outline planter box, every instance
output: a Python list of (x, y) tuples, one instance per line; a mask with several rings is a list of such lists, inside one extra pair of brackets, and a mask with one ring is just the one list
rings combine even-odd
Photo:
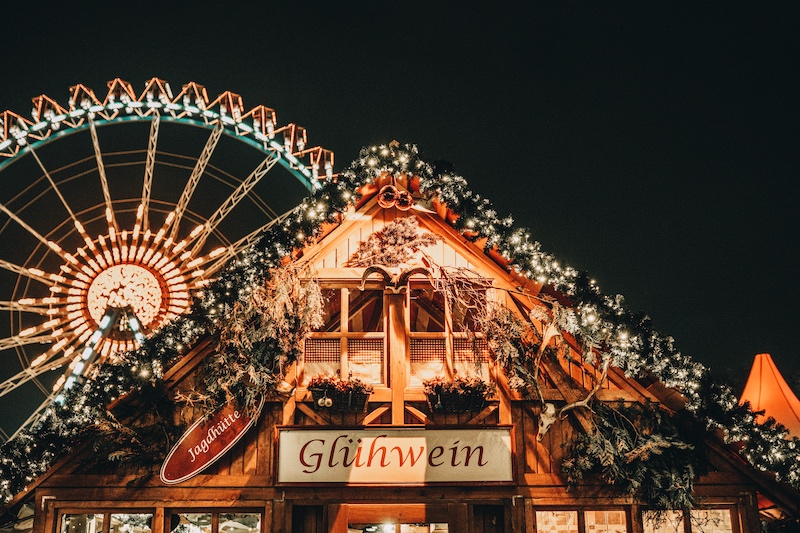
[[(313, 406), (314, 410), (340, 412), (365, 412), (370, 393), (356, 393), (352, 392), (342, 393), (334, 389), (310, 388), (313, 400)], [(326, 397), (332, 401), (331, 407), (327, 407), (319, 405), (319, 400)]]
[(466, 396), (454, 394), (432, 394), (427, 396), (427, 401), (432, 413), (454, 413), (477, 412), (481, 411), (487, 404), (486, 399), (481, 396)]

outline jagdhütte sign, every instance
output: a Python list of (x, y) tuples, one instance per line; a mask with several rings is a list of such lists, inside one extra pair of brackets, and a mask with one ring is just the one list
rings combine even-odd
[(279, 444), (278, 483), (357, 483), (380, 484), (418, 484), (432, 482), (513, 482), (511, 428), (496, 428), (427, 430), (421, 429), (386, 428), (372, 430), (283, 428), (279, 430)]
[(170, 451), (165, 460), (160, 471), (160, 480), (166, 484), (177, 484), (189, 479), (212, 464), (234, 446), (238, 441), (256, 421), (264, 403), (263, 398), (255, 414), (252, 418), (246, 416), (240, 411), (229, 404), (210, 418), (199, 420), (191, 426)]

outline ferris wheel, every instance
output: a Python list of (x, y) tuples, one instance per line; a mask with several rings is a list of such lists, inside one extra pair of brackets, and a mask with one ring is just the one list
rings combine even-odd
[(104, 99), (82, 84), (73, 86), (65, 106), (45, 95), (34, 98), (30, 119), (7, 110), (0, 115), (0, 442), (9, 440), (36, 421), (42, 411), (72, 384), (118, 354), (134, 348), (150, 333), (188, 309), (193, 292), (211, 281), (217, 272), (309, 192), (320, 177), (332, 176), (333, 152), (320, 147), (308, 147), (305, 129), (292, 123), (278, 127), (275, 110), (260, 105), (246, 111), (240, 96), (227, 90), (211, 101), (204, 87), (190, 81), (175, 95), (167, 82), (153, 77), (137, 95), (131, 84), (118, 78), (109, 82)]

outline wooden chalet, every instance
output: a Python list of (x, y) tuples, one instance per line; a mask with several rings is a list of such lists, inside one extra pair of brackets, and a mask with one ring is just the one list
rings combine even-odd
[[(524, 317), (541, 302), (536, 298), (541, 288), (483, 251), (483, 247), (454, 229), (444, 205), (422, 210), (383, 206), (374, 193), (366, 197), (299, 254), (297, 262), (310, 267), (326, 298), (325, 326), (307, 336), (303, 357), (287, 372), (288, 392), (268, 399), (254, 424), (232, 448), (197, 475), (169, 485), (156, 476), (132, 485), (142, 473), (111, 465), (102, 471), (85, 466), (85, 458), (93, 452), (89, 442), (56, 464), (16, 499), (9, 511), (33, 510), (32, 533), (152, 533), (471, 532), (557, 533), (688, 531), (755, 533), (763, 516), (796, 517), (800, 512), (799, 493), (747, 465), (737, 454), (713, 436), (704, 440), (711, 468), (694, 483), (696, 507), (689, 512), (667, 512), (666, 522), (650, 523), (647, 507), (596, 480), (569, 490), (559, 467), (572, 434), (591, 430), (591, 412), (583, 406), (568, 410), (541, 436), (539, 429), (543, 401), (523, 399), (497, 364), (481, 330), (470, 330), (469, 306), (458, 311), (436, 292), (436, 273), (431, 264), (470, 274), (474, 297), (496, 301)], [(414, 216), (421, 232), (437, 235), (439, 241), (424, 248), (425, 262), (373, 270), (347, 265), (361, 243), (394, 221)], [(541, 395), (545, 401), (561, 408), (586, 398), (601, 378), (600, 368), (584, 360), (573, 345), (569, 358), (543, 359)], [(635, 380), (612, 367), (595, 396), (595, 402), (650, 402), (673, 413), (683, 409), (684, 397), (655, 380)], [(466, 375), (478, 376), (495, 387), (485, 404), (459, 411), (431, 403), (422, 383), (439, 375), (447, 380)], [(312, 376), (329, 373), (356, 377), (374, 386), (365, 406), (349, 409), (340, 397), (321, 403), (308, 388)], [(206, 337), (164, 375), (171, 392), (196, 387), (196, 373), (204, 359), (215, 351), (215, 343)], [(186, 418), (199, 416), (187, 407)]]

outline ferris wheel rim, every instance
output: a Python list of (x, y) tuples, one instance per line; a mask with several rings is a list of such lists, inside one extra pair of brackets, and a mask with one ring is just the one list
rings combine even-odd
[[(276, 153), (279, 157), (278, 162), (297, 179), (310, 191), (317, 187), (317, 181), (313, 179), (312, 172), (294, 156), (289, 153), (279, 144), (273, 140), (268, 140), (269, 144), (265, 146), (266, 141), (260, 141), (237, 133), (225, 125), (222, 130), (222, 134), (248, 145), (265, 154)], [(47, 137), (27, 144), (13, 155), (0, 160), (0, 172), (10, 165), (34, 151), (64, 137), (89, 130), (91, 125), (87, 122), (78, 126), (72, 127), (52, 133)], [(209, 122), (181, 117), (173, 117), (169, 115), (162, 115), (160, 120), (169, 123), (189, 125), (207, 130), (213, 130), (216, 126), (216, 121)], [(101, 127), (123, 123), (144, 123), (152, 121), (152, 116), (144, 116), (132, 115), (110, 119), (93, 120), (96, 127)]]

